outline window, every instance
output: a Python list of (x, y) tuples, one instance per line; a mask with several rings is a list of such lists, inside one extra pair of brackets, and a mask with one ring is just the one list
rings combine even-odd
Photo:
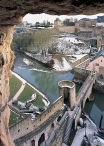
[(32, 140), (31, 142), (31, 146), (35, 146), (35, 140)]
[(54, 128), (54, 123), (53, 124), (52, 122), (51, 127)]
[(94, 65), (99, 66), (99, 64), (97, 63)]

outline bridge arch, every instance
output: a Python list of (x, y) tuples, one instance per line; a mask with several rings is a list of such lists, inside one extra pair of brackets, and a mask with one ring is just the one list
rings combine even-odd
[(40, 146), (43, 141), (44, 143), (45, 139), (45, 134), (43, 133), (39, 139), (38, 142), (38, 146)]
[(71, 108), (72, 111), (74, 107), (76, 102), (76, 98), (75, 85), (73, 82), (67, 80), (63, 80), (63, 81), (58, 82), (59, 93), (59, 97), (62, 96), (63, 96), (64, 100), (64, 104), (65, 104), (70, 108)]

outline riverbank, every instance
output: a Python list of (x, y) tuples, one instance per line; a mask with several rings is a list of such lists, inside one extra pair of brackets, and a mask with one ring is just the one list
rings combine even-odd
[[(10, 125), (17, 121), (18, 120), (22, 118), (20, 118), (21, 112), (23, 116), (23, 112), (22, 108), (21, 110), (17, 107), (15, 103), (17, 102), (19, 97), (20, 97), (21, 94), (21, 97), (23, 93), (25, 88), (26, 88), (27, 84), (29, 88), (30, 88), (29, 91), (29, 93), (31, 88), (32, 89), (35, 91), (32, 93), (36, 92), (42, 96), (42, 100), (41, 98), (42, 101), (37, 101), (41, 99), (39, 98), (38, 94), (37, 97), (35, 101), (35, 105), (37, 106), (40, 105), (41, 102), (43, 102), (46, 109), (50, 104), (50, 103), (46, 96), (41, 92), (33, 86), (30, 84), (24, 79), (17, 74), (18, 73), (12, 72), (12, 75), (20, 81), (22, 82), (22, 84), (15, 95), (12, 97), (8, 103), (9, 106), (12, 112), (11, 111), (10, 121)], [(27, 94), (25, 94), (27, 93), (24, 93), (24, 97), (28, 97), (28, 92)], [(21, 102), (22, 106), (23, 105), (26, 104)], [(31, 110), (26, 110), (26, 111), (30, 111)], [(29, 97), (31, 97), (31, 93), (30, 95)], [(25, 112), (25, 110), (23, 111)], [(12, 83), (13, 85), (13, 82)]]
[(60, 72), (65, 72), (71, 70), (72, 68), (67, 61), (65, 57), (64, 58), (62, 54), (62, 56), (58, 54), (59, 55), (46, 54), (48, 55), (44, 56), (40, 54), (34, 54), (26, 52), (24, 52), (27, 56), (34, 60), (35, 60), (44, 65), (53, 71)]
[[(45, 102), (45, 106), (49, 106), (50, 103), (46, 96), (40, 91), (35, 87), (29, 83), (24, 79), (16, 73), (12, 71), (12, 74), (15, 75), (18, 79), (22, 81), (22, 85), (20, 89), (17, 93), (12, 99), (12, 101), (17, 100), (19, 95), (20, 95), (22, 91), (23, 91), (26, 84), (28, 85), (42, 96), (47, 102), (47, 105), (45, 101), (44, 104)], [(11, 101), (10, 100), (10, 102), (11, 102)]]

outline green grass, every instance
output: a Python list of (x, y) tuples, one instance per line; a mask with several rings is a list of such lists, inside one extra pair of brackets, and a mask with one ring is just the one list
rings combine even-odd
[[(44, 106), (44, 102), (42, 100), (42, 96), (38, 93), (32, 88), (28, 85), (26, 83), (26, 85), (23, 91), (18, 98), (18, 101), (25, 102), (28, 100), (30, 100), (33, 93), (36, 93), (37, 97), (36, 100), (35, 100), (32, 102), (35, 106), (42, 107)], [(10, 95), (9, 100), (12, 99), (13, 96), (17, 93), (20, 88), (22, 84), (22, 82), (17, 78), (13, 75), (11, 79), (10, 80)], [(15, 113), (11, 111), (10, 119), (9, 122), (9, 126), (15, 123), (19, 120), (21, 119), (21, 117)], [(17, 104), (18, 103), (14, 103), (14, 107), (15, 106), (19, 108)]]
[(26, 84), (25, 88), (24, 89), (18, 98), (18, 100), (22, 102), (27, 102), (25, 101), (29, 100), (33, 93), (35, 93), (35, 90), (28, 85)]
[(10, 115), (9, 126), (10, 126), (15, 123), (19, 120), (21, 119), (21, 117), (15, 113), (11, 111), (9, 112), (11, 112)]
[(23, 91), (18, 98), (18, 101), (25, 102), (28, 100), (30, 100), (33, 93), (36, 93), (37, 95), (37, 96), (36, 100), (32, 102), (33, 104), (37, 106), (42, 107), (44, 106), (44, 104), (42, 100), (42, 96), (39, 94), (32, 88), (28, 85), (26, 83), (26, 85)]
[(36, 107), (38, 104), (38, 107), (43, 107), (44, 105), (43, 101), (42, 100), (42, 95), (41, 97), (38, 93), (37, 96), (36, 100), (32, 102)]
[(22, 84), (22, 83), (18, 78), (13, 75), (12, 74), (12, 78), (11, 78), (9, 83), (10, 87), (10, 93), (9, 100), (11, 100), (16, 93), (17, 93), (20, 88)]

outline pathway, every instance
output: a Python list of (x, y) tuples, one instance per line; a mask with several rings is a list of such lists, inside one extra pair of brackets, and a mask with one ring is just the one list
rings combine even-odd
[[(84, 136), (85, 136), (85, 128), (80, 128), (82, 129), (78, 129), (74, 138), (73, 142), (71, 146), (81, 146), (82, 141)], [(92, 135), (94, 135), (94, 132), (97, 130), (95, 128), (89, 120), (87, 120), (83, 123), (86, 123), (87, 127), (86, 128), (86, 134), (87, 136)]]
[(24, 89), (26, 85), (27, 81), (22, 78), (17, 74), (13, 72), (11, 73), (16, 76), (18, 79), (22, 81), (22, 85), (18, 92), (17, 92), (13, 98), (9, 101), (9, 105), (12, 105), (12, 102), (16, 101), (21, 93)]
[(8, 102), (10, 106), (11, 105), (12, 107), (12, 102), (17, 100), (19, 96), (22, 92), (24, 89), (26, 85), (27, 84), (36, 91), (43, 97), (46, 99), (47, 103), (46, 105), (46, 102), (43, 101), (45, 105), (46, 106), (50, 104), (50, 103), (46, 96), (41, 92), (33, 86), (30, 84), (24, 79), (14, 72), (12, 72), (13, 76), (14, 74), (18, 79), (22, 81), (22, 85), (20, 89), (19, 90), (12, 99)]

